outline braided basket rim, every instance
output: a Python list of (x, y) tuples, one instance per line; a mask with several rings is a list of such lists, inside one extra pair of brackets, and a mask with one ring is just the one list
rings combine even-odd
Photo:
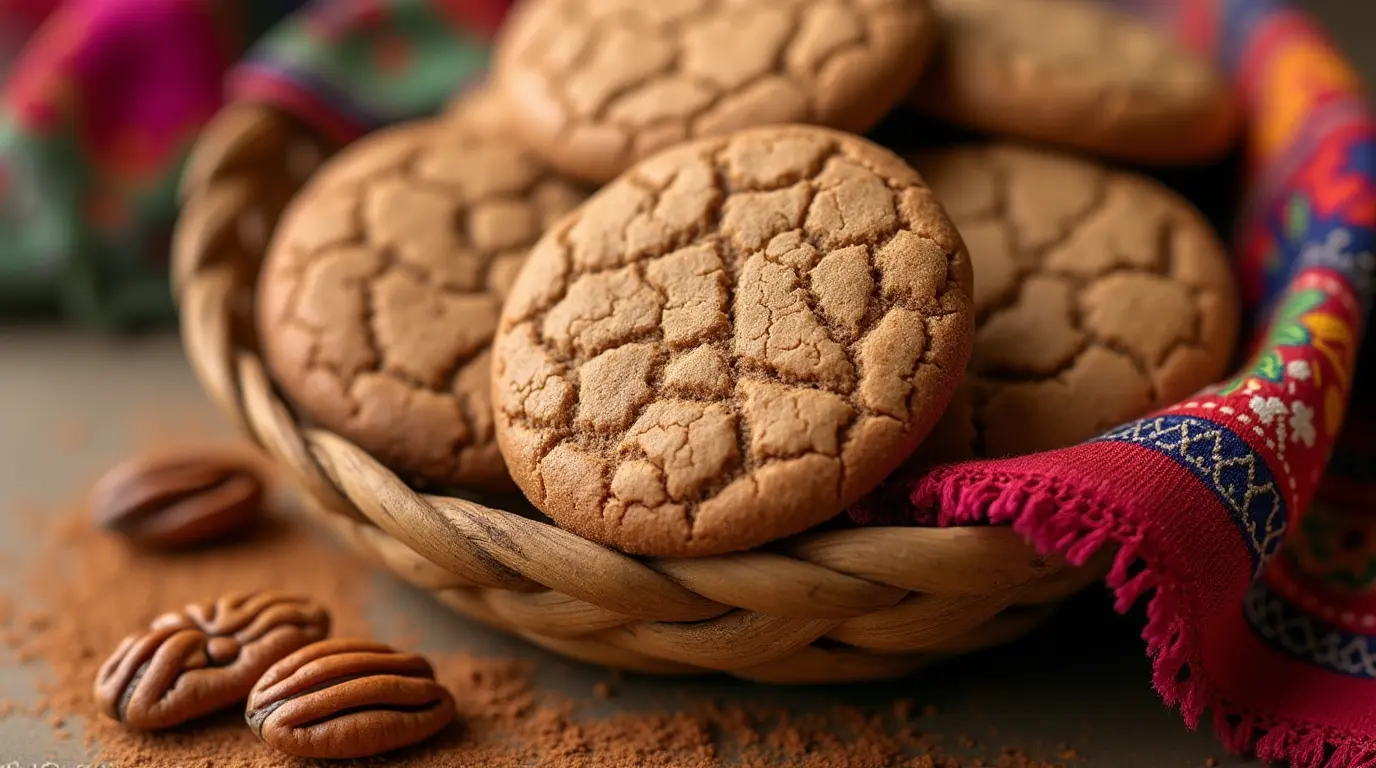
[(1106, 558), (1076, 569), (1058, 557), (1042, 557), (1011, 528), (998, 526), (956, 528), (872, 527), (807, 532), (752, 550), (711, 557), (682, 559), (633, 557), (546, 523), (458, 498), (420, 494), (348, 439), (301, 422), (278, 394), (259, 355), (250, 311), (258, 266), (282, 208), (273, 209), (272, 182), (253, 178), (254, 172), (289, 173), (297, 153), (307, 156), (282, 206), (330, 149), (304, 126), (269, 106), (235, 103), (215, 116), (194, 148), (185, 173), (172, 256), (172, 278), (186, 354), (201, 385), (232, 424), (290, 473), (304, 491), (311, 516), (368, 560), (433, 593), (443, 604), (561, 654), (602, 665), (666, 674), (713, 670), (770, 682), (833, 682), (901, 676), (936, 658), (988, 647), (1022, 636), (1046, 618), (1057, 603), (1093, 582), (1106, 570)]

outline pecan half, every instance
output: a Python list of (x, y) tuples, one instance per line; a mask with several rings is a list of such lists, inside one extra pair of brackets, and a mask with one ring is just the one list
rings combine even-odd
[(281, 660), (263, 675), (249, 696), (246, 719), (250, 727), (269, 745), (294, 756), (335, 759), (364, 757), (419, 743), (441, 730), (453, 720), (456, 709), (451, 694), (435, 681), (432, 665), (418, 655), (396, 651), (385, 644), (355, 639), (332, 639), (310, 645)]
[(257, 592), (228, 596), (212, 602), (196, 604), (157, 617), (144, 632), (127, 636), (98, 672), (94, 688), (97, 704), (106, 715), (139, 729), (152, 730), (170, 727), (205, 715), (243, 701), (259, 677), (276, 662), (300, 648), (328, 636), (330, 620), (326, 610), (312, 600), (269, 592)]
[(266, 483), (256, 465), (244, 454), (223, 449), (202, 449), (178, 454), (152, 454), (131, 459), (116, 466), (106, 473), (92, 491), (93, 514), (98, 524), (141, 545), (159, 548), (174, 548), (198, 545), (230, 535), (246, 528), (261, 517)]

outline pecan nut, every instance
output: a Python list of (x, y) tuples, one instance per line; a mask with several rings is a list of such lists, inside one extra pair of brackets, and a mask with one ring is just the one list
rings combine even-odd
[(98, 672), (93, 692), (103, 713), (132, 727), (147, 730), (167, 728), (242, 702), (264, 671), (289, 654), (328, 635), (330, 621), (326, 610), (312, 600), (269, 592), (256, 592), (223, 597), (216, 601), (191, 605), (155, 618), (146, 631), (127, 636)]
[(419, 655), (397, 651), (382, 643), (355, 639), (332, 639), (310, 645), (281, 660), (263, 675), (249, 696), (246, 719), (251, 729), (270, 745), (289, 754), (302, 757), (342, 759), (371, 756), (421, 742), (443, 729), (456, 716), (453, 696), (435, 680), (432, 666)]
[(261, 516), (266, 483), (262, 475), (246, 455), (225, 450), (207, 449), (178, 454), (153, 454), (132, 459), (114, 467), (102, 477), (93, 490), (93, 513), (98, 524), (141, 545), (160, 548), (174, 548), (198, 545), (233, 534), (246, 528)]

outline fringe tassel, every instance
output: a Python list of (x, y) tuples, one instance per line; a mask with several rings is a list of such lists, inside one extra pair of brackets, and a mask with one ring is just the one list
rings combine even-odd
[(1206, 709), (1212, 709), (1214, 730), (1228, 750), (1270, 761), (1287, 761), (1296, 768), (1376, 768), (1376, 742), (1354, 740), (1330, 730), (1275, 722), (1223, 700), (1197, 670), (1197, 640), (1191, 625), (1181, 613), (1181, 600), (1173, 585), (1163, 580), (1158, 568), (1159, 560), (1126, 511), (1116, 504), (1105, 502), (1092, 490), (1066, 487), (1044, 477), (989, 473), (939, 471), (917, 483), (910, 496), (919, 519), (930, 519), (934, 510), (937, 523), (944, 526), (986, 523), (1010, 525), (1044, 554), (1055, 553), (1080, 566), (1106, 544), (1119, 547), (1106, 582), (1115, 595), (1115, 609), (1122, 614), (1147, 595), (1147, 622), (1142, 633), (1153, 668), (1153, 686), (1168, 706), (1178, 707), (1188, 727), (1196, 729)]

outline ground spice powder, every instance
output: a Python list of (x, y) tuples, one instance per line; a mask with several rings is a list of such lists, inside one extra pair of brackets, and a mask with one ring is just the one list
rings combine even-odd
[[(46, 666), (38, 703), (23, 710), (48, 717), (56, 739), (67, 738), (69, 723), (81, 722), (88, 745), (109, 768), (290, 768), (343, 764), (290, 759), (261, 744), (243, 724), (241, 712), (233, 711), (168, 732), (144, 735), (97, 714), (90, 690), (99, 665), (122, 637), (167, 610), (228, 592), (272, 588), (308, 595), (331, 608), (335, 636), (376, 636), (366, 617), (374, 582), (355, 557), (333, 546), (309, 526), (290, 516), (273, 516), (251, 536), (196, 553), (166, 554), (139, 552), (94, 528), (80, 505), (55, 519), (51, 510), (42, 513), (47, 523), (35, 526), (38, 550), (21, 582), (26, 592), (22, 606), (9, 596), (0, 596), (0, 638), (18, 659)], [(454, 726), (424, 745), (360, 765), (384, 765), (402, 768), (523, 768), (530, 766), (585, 768), (679, 767), (684, 768), (795, 766), (802, 768), (977, 768), (1052, 768), (1010, 748), (994, 761), (963, 762), (941, 752), (938, 740), (912, 729), (913, 702), (900, 702), (887, 714), (846, 707), (801, 717), (779, 710), (705, 704), (687, 711), (632, 713), (594, 720), (580, 715), (577, 702), (535, 689), (528, 664), (511, 660), (476, 658), (464, 653), (431, 654), (440, 681), (454, 693), (460, 715)], [(604, 701), (615, 694), (609, 683), (588, 697)], [(19, 710), (13, 703), (2, 702), (0, 718)]]

